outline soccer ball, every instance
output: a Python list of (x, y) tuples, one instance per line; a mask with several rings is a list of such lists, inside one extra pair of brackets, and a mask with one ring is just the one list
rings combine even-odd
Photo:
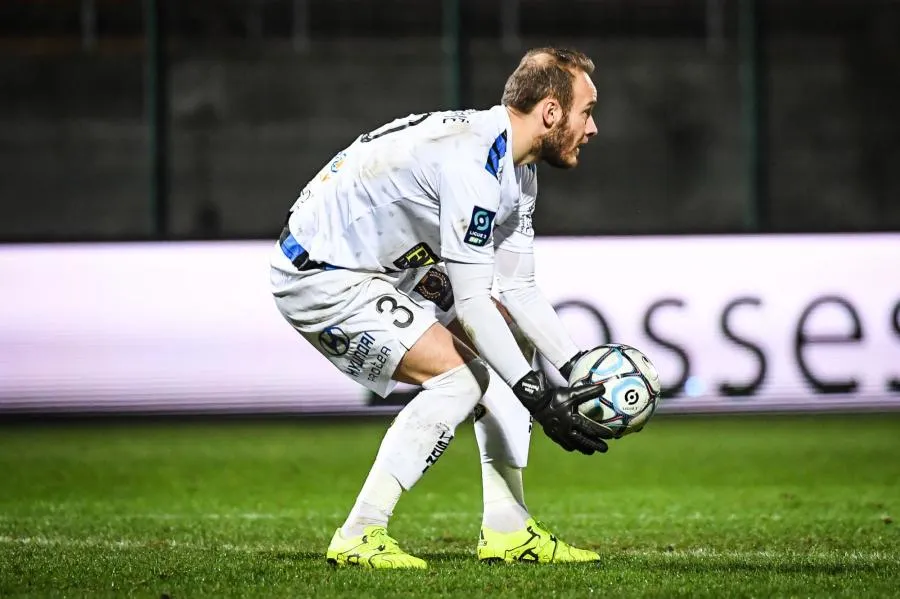
[(609, 344), (596, 347), (579, 358), (572, 369), (568, 382), (570, 386), (602, 383), (606, 388), (602, 396), (585, 402), (579, 406), (579, 411), (590, 419), (608, 428), (616, 438), (641, 430), (657, 408), (661, 388), (657, 370), (644, 354), (631, 346), (620, 344)]

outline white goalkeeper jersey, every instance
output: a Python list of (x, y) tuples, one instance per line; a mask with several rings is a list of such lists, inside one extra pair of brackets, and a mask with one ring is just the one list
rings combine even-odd
[(296, 243), (308, 252), (311, 260), (346, 269), (387, 272), (421, 267), (441, 260), (485, 264), (492, 264), (495, 246), (521, 253), (532, 253), (533, 239), (532, 217), (537, 190), (535, 166), (514, 166), (512, 156), (512, 130), (506, 109), (500, 105), (487, 110), (438, 112), (414, 115), (395, 120), (356, 139), (351, 145), (337, 154), (305, 187), (292, 207), (287, 226)]

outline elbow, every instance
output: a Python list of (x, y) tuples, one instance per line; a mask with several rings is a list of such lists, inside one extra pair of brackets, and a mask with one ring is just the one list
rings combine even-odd
[(490, 296), (486, 294), (484, 296), (478, 295), (460, 298), (458, 297), (454, 300), (457, 316), (461, 322), (465, 322), (468, 319), (475, 313), (477, 313), (479, 304), (490, 300)]

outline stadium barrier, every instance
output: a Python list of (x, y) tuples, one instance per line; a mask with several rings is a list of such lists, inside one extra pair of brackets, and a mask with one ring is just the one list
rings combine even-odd
[[(644, 351), (658, 367), (666, 391), (662, 411), (715, 411), (893, 409), (900, 407), (900, 234), (565, 238), (537, 240), (538, 282), (582, 347), (613, 341), (630, 344)], [(169, 243), (0, 245), (0, 413), (30, 412), (269, 413), (363, 414), (395, 411), (405, 394), (383, 400), (374, 397), (326, 361), (285, 323), (276, 309), (268, 288), (269, 242), (173, 242)]]

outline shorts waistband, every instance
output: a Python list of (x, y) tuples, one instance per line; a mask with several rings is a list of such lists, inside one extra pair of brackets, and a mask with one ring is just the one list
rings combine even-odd
[(302, 271), (318, 269), (333, 270), (340, 268), (323, 262), (314, 261), (310, 259), (308, 251), (304, 248), (300, 244), (292, 234), (286, 225), (279, 236), (279, 243), (283, 253), (298, 270)]

